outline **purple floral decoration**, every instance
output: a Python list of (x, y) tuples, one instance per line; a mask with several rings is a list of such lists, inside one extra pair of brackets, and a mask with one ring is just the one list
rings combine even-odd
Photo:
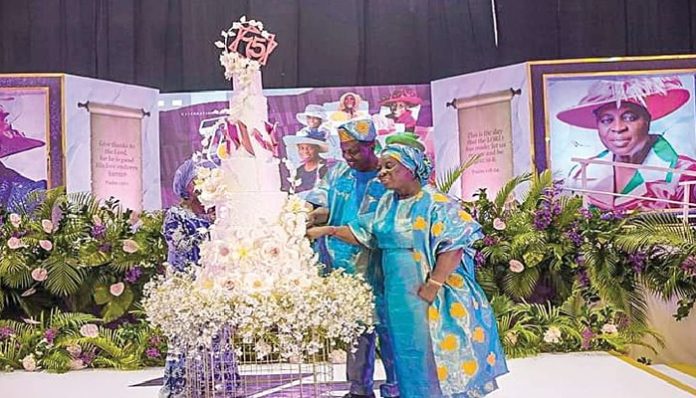
[(112, 245), (108, 242), (104, 242), (99, 246), (99, 250), (102, 252), (107, 254), (111, 252), (112, 248)]
[(635, 252), (628, 255), (629, 263), (631, 267), (635, 273), (640, 274), (644, 270), (646, 265), (646, 261), (648, 257), (645, 253), (641, 252)]
[(488, 235), (483, 238), (483, 244), (486, 246), (493, 246), (498, 243), (498, 239), (494, 236), (493, 236)]
[(4, 326), (6, 327), (0, 327), (0, 340), (4, 340), (14, 335), (14, 329), (10, 328), (12, 327)]
[(141, 277), (142, 273), (142, 272), (141, 268), (136, 266), (127, 270), (125, 274), (124, 280), (128, 283), (132, 284), (136, 282)]
[(106, 228), (105, 226), (100, 224), (95, 224), (91, 229), (90, 234), (93, 238), (97, 239), (101, 239), (105, 236)]
[(160, 352), (157, 348), (153, 347), (146, 349), (146, 356), (151, 359), (155, 359), (160, 357)]
[(54, 341), (58, 333), (58, 330), (51, 328), (46, 330), (45, 329), (43, 336), (46, 340), (48, 344), (53, 344)]
[(475, 255), (474, 257), (475, 263), (476, 268), (480, 268), (484, 266), (486, 262), (486, 258), (484, 254), (480, 251), (478, 251)]
[(590, 279), (586, 268), (583, 267), (578, 269), (578, 271), (576, 275), (578, 281), (582, 287), (588, 287), (590, 284)]
[(681, 267), (682, 271), (683, 271), (687, 274), (692, 276), (696, 276), (696, 256), (689, 256), (682, 262)]
[(95, 355), (93, 351), (87, 351), (82, 353), (79, 359), (81, 359), (85, 365), (87, 365), (91, 364), (95, 357)]
[(560, 206), (556, 203), (552, 203), (544, 202), (539, 209), (537, 209), (534, 215), (533, 225), (535, 229), (540, 231), (548, 228), (552, 223), (554, 217), (560, 214), (561, 210)]
[(582, 245), (583, 241), (584, 241), (582, 236), (579, 232), (578, 226), (577, 223), (573, 223), (575, 224), (572, 224), (570, 229), (565, 233), (566, 237), (572, 242), (574, 246), (579, 247)]
[(584, 350), (589, 350), (591, 347), (591, 342), (595, 335), (593, 331), (588, 327), (585, 327), (581, 333), (581, 349)]

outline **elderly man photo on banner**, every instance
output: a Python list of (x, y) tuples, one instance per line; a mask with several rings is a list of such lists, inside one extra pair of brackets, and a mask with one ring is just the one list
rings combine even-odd
[[(346, 162), (341, 162), (331, 168), (315, 188), (307, 193), (306, 200), (317, 208), (309, 214), (309, 227), (325, 222), (329, 225), (339, 226), (356, 220), (359, 214), (368, 214), (374, 210), (385, 189), (377, 179), (378, 159), (375, 153), (376, 131), (371, 119), (355, 119), (339, 126), (338, 131), (342, 153)], [(378, 251), (347, 243), (327, 236), (326, 245), (326, 253), (320, 256), (322, 261), (330, 269), (342, 269), (349, 274), (362, 273), (371, 284), (374, 290), (378, 324), (375, 328), (379, 337), (381, 358), (386, 372), (387, 380), (379, 389), (383, 398), (399, 397), (393, 358), (393, 351), (384, 319), (383, 288), (380, 259), (381, 255)], [(348, 357), (347, 378), (351, 385), (348, 398), (373, 397), (374, 371), (376, 343), (375, 332), (361, 336), (357, 351)]]
[[(590, 193), (586, 196), (590, 205), (605, 209), (613, 209), (621, 211), (637, 209), (660, 209), (679, 206), (649, 199), (661, 199), (679, 202), (683, 201), (685, 187), (679, 183), (696, 180), (696, 176), (671, 171), (648, 168), (655, 167), (689, 172), (694, 174), (696, 170), (696, 160), (682, 153), (693, 145), (696, 134), (693, 130), (693, 112), (689, 122), (691, 142), (670, 141), (677, 133), (685, 134), (681, 131), (673, 131), (680, 123), (662, 125), (660, 131), (651, 131), (651, 123), (680, 110), (690, 99), (690, 93), (677, 76), (661, 77), (648, 77), (643, 76), (609, 80), (600, 80), (591, 85), (586, 95), (577, 105), (558, 113), (557, 118), (571, 126), (597, 131), (598, 137), (605, 149), (590, 159), (626, 163), (648, 167), (637, 169), (588, 163), (584, 176), (586, 189), (631, 196), (615, 196), (607, 194)], [(583, 186), (583, 172), (579, 165), (570, 171), (570, 184), (578, 189)], [(696, 185), (690, 185), (690, 202), (696, 202)]]

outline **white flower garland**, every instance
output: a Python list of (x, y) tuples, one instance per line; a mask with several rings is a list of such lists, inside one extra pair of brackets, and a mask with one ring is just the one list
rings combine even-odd
[(238, 338), (247, 343), (257, 342), (255, 348), (257, 355), (263, 357), (275, 351), (285, 358), (302, 358), (316, 353), (327, 339), (350, 346), (363, 333), (371, 329), (373, 322), (373, 297), (370, 286), (360, 277), (335, 271), (324, 277), (320, 276), (321, 267), (309, 243), (304, 237), (307, 211), (303, 201), (292, 195), (286, 203), (278, 223), (252, 232), (211, 227), (211, 239), (201, 245), (201, 263), (206, 265), (196, 269), (193, 275), (174, 274), (155, 280), (146, 286), (143, 304), (150, 322), (183, 347), (210, 346), (212, 338), (226, 326), (232, 326)]

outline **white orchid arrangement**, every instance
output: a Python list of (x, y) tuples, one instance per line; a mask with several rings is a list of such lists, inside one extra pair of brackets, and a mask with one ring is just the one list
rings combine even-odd
[(277, 223), (252, 230), (227, 227), (227, 222), (212, 226), (210, 230), (211, 239), (201, 244), (201, 265), (188, 275), (177, 274), (159, 278), (147, 286), (143, 303), (151, 323), (159, 328), (181, 347), (209, 346), (213, 337), (228, 325), (233, 329), (239, 342), (247, 344), (254, 343), (257, 356), (262, 357), (275, 352), (286, 358), (302, 358), (317, 353), (328, 339), (344, 346), (351, 346), (362, 333), (371, 329), (373, 322), (373, 297), (370, 286), (360, 277), (336, 271), (322, 277), (322, 267), (304, 235), (307, 213), (304, 201), (294, 195), (287, 200)]
[(210, 169), (203, 167), (199, 167), (196, 171), (196, 177), (194, 180), (194, 186), (199, 195), (198, 196), (199, 201), (207, 208), (213, 207), (218, 203), (225, 203), (229, 198), (230, 190), (227, 183), (223, 170), (219, 168)]

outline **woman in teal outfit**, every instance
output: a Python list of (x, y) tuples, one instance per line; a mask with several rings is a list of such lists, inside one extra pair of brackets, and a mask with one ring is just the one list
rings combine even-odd
[(472, 243), (481, 237), (480, 226), (452, 199), (426, 184), (431, 168), (420, 143), (408, 136), (391, 139), (381, 155), (379, 179), (390, 191), (381, 198), (376, 211), (369, 219), (363, 219), (342, 227), (329, 226), (312, 228), (307, 232), (310, 238), (331, 235), (351, 243), (380, 248), (383, 254), (382, 264), (384, 275), (387, 326), (394, 345), (396, 370), (402, 398), (481, 397), (497, 389), (495, 378), (508, 372), (493, 312), (482, 290), (475, 280)]

